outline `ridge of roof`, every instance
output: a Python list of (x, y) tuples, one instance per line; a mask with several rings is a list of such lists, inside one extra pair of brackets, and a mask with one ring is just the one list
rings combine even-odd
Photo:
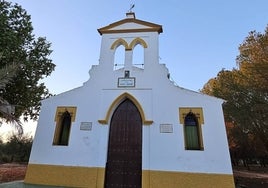
[[(141, 20), (135, 18), (135, 14), (134, 17), (130, 18), (126, 18), (110, 24), (101, 28), (97, 29), (100, 34), (100, 35), (108, 33), (117, 33), (134, 32), (151, 32), (155, 31), (159, 33), (161, 33), (163, 32), (162, 25), (157, 24)], [(137, 29), (129, 29), (111, 30), (111, 29), (115, 27), (126, 23), (134, 23), (139, 24), (150, 27), (151, 28), (147, 28), (141, 29), (143, 28)]]

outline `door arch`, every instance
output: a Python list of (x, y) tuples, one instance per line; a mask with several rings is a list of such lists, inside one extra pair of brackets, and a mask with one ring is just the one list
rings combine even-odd
[(137, 188), (141, 188), (142, 174), (142, 119), (138, 109), (130, 99), (126, 99), (121, 102), (115, 110), (111, 119), (110, 127), (107, 159), (105, 173), (105, 178), (104, 187), (107, 188), (128, 187)]

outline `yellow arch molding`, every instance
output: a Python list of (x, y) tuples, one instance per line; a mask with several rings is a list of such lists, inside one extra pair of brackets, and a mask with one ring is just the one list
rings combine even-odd
[(151, 120), (146, 120), (144, 112), (141, 105), (140, 104), (133, 96), (128, 93), (124, 93), (117, 98), (116, 98), (110, 106), (106, 114), (105, 119), (101, 120), (98, 120), (99, 123), (104, 124), (108, 124), (109, 118), (110, 116), (111, 118), (112, 113), (117, 106), (125, 99), (127, 98), (129, 99), (135, 104), (139, 111), (141, 116), (143, 125), (150, 125), (154, 122)]
[(133, 49), (137, 44), (141, 44), (144, 48), (147, 48), (147, 46), (146, 42), (142, 39), (138, 37), (139, 38), (136, 38), (130, 43), (129, 48), (133, 50)]
[(118, 39), (111, 45), (111, 49), (113, 50), (117, 48), (118, 46), (122, 45), (126, 48), (124, 49), (128, 49), (128, 45), (126, 41), (124, 39), (120, 38)]

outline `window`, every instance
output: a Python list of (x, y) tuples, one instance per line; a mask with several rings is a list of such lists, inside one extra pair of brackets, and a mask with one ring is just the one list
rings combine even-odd
[(197, 117), (196, 117), (194, 113), (190, 112), (185, 116), (184, 121), (184, 125), (185, 143), (185, 149), (188, 150), (203, 150), (202, 142), (201, 137), (201, 132)]
[(183, 125), (184, 134), (185, 148), (187, 150), (204, 150), (201, 125), (204, 125), (204, 120), (203, 111), (202, 107), (180, 107), (179, 110), (179, 121), (181, 125)]
[(140, 44), (138, 44), (134, 47), (133, 52), (133, 66), (137, 67), (141, 69), (144, 69), (144, 47)]
[(119, 45), (116, 49), (115, 51), (114, 62), (114, 70), (118, 70), (119, 69), (124, 68), (125, 64), (124, 65), (125, 61), (125, 49), (123, 45)]
[(55, 118), (56, 124), (55, 132), (54, 136), (53, 145), (59, 145), (66, 146), (69, 144), (69, 140), (71, 128), (71, 125), (74, 120), (76, 111), (76, 107), (58, 107), (57, 110)]

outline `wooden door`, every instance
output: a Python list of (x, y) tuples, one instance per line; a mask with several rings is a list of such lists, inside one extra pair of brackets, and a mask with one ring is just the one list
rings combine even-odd
[(111, 120), (109, 136), (108, 152), (105, 175), (105, 188), (141, 188), (142, 170), (142, 122), (140, 114), (137, 108), (130, 99), (126, 99), (118, 106), (113, 115)]

